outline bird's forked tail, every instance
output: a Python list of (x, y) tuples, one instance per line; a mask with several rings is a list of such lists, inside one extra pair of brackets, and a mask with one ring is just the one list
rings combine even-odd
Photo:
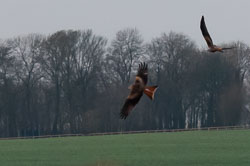
[(223, 50), (221, 51), (231, 49), (235, 49), (237, 47), (225, 47), (221, 49)]
[(156, 91), (158, 87), (159, 86), (146, 86), (144, 90), (144, 92), (152, 101), (154, 98), (154, 94)]

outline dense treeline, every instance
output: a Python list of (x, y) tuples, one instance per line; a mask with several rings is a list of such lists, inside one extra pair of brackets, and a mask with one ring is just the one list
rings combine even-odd
[[(72, 133), (104, 132), (129, 130), (164, 129), (229, 125), (236, 125), (248, 121), (248, 100), (249, 96), (248, 89), (249, 60), (250, 50), (249, 46), (241, 42), (229, 43), (235, 45), (235, 49), (222, 53), (209, 53), (204, 50), (199, 50), (195, 43), (185, 35), (172, 32), (159, 36), (148, 43), (144, 42), (138, 30), (129, 28), (117, 32), (116, 37), (108, 42), (106, 38), (94, 34), (91, 30), (81, 31), (60, 31), (47, 36), (35, 34), (13, 38), (1, 42), (0, 47), (0, 137)], [(138, 64), (143, 61), (149, 64), (149, 84), (158, 84), (159, 88), (153, 102), (144, 96), (128, 118), (124, 121), (119, 119), (119, 112), (124, 101), (129, 92), (128, 87), (134, 80)]]

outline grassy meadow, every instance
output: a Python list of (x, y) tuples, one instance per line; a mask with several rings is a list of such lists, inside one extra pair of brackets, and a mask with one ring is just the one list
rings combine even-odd
[(224, 130), (222, 131), (192, 131), (169, 133), (135, 134), (96, 136), (68, 137), (52, 138), (14, 140), (0, 140), (0, 165), (3, 166), (200, 166), (198, 165), (207, 166), (250, 166), (250, 130)]

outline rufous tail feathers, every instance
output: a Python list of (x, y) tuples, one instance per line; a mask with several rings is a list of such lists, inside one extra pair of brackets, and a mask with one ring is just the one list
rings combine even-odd
[(145, 87), (144, 92), (152, 101), (154, 99), (154, 95), (158, 87), (159, 86), (148, 86), (146, 87)]
[(224, 47), (226, 48), (222, 48), (222, 50), (233, 49), (237, 47)]

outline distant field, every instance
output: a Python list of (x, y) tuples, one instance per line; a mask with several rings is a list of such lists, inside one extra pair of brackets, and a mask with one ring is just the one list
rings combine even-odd
[(53, 138), (41, 139), (7, 140), (0, 140), (0, 165), (3, 166), (196, 166), (200, 165), (205, 166), (250, 166), (250, 130), (225, 130), (223, 131), (197, 131), (177, 132), (165, 133), (143, 134), (133, 134), (101, 136), (77, 137)]

